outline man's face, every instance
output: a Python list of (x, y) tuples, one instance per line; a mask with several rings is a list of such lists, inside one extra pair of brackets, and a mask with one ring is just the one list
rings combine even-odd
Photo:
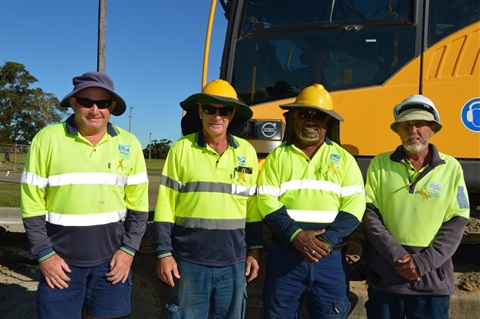
[(199, 106), (199, 116), (202, 121), (202, 126), (204, 134), (206, 134), (212, 137), (217, 137), (222, 135), (226, 133), (229, 124), (235, 113), (235, 108), (231, 106), (228, 106), (220, 104), (203, 104)]
[(77, 93), (74, 97), (70, 97), (69, 101), (71, 106), (74, 111), (75, 122), (77, 128), (82, 135), (93, 134), (105, 130), (110, 118), (112, 112), (116, 104), (111, 98), (110, 92), (100, 88), (88, 88)]
[(431, 137), (434, 133), (433, 126), (435, 125), (430, 122), (423, 120), (416, 121), (408, 121), (399, 123), (397, 128), (397, 132), (401, 139), (402, 144), (406, 151), (413, 153), (418, 153), (422, 151), (428, 144)]
[(312, 145), (323, 142), (326, 132), (327, 125), (331, 117), (327, 114), (323, 112), (310, 108), (294, 108), (294, 131), (296, 139), (298, 142), (304, 145)]

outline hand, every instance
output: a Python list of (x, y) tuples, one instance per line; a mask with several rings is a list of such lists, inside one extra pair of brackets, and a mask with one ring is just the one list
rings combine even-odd
[(70, 281), (70, 277), (68, 277), (66, 273), (72, 272), (67, 264), (58, 254), (54, 254), (54, 255), (43, 261), (39, 263), (39, 267), (42, 273), (46, 280), (47, 285), (51, 288), (55, 288), (61, 289), (68, 288), (68, 281)]
[(404, 278), (410, 281), (420, 281), (420, 276), (416, 267), (413, 257), (409, 254), (407, 254), (400, 259), (394, 264), (394, 268), (399, 275)]
[(330, 251), (329, 245), (323, 241), (315, 237), (325, 233), (326, 231), (325, 229), (321, 230), (309, 231), (303, 230), (294, 238), (293, 243), (295, 247), (302, 255), (307, 263), (315, 263), (319, 261), (319, 259), (323, 258), (329, 255)]
[(113, 284), (119, 283), (121, 281), (123, 284), (127, 280), (133, 260), (133, 256), (121, 250), (118, 250), (111, 259), (110, 264), (110, 271), (105, 274), (107, 281), (109, 281)]
[(169, 286), (174, 288), (174, 281), (173, 277), (177, 278), (175, 279), (180, 279), (180, 275), (178, 269), (177, 264), (175, 260), (172, 256), (162, 258), (158, 259), (156, 269), (158, 278), (163, 282)]
[(258, 277), (259, 273), (261, 269), (261, 256), (262, 252), (260, 249), (250, 250), (247, 256), (246, 263), (245, 275), (247, 278), (247, 283), (249, 283)]

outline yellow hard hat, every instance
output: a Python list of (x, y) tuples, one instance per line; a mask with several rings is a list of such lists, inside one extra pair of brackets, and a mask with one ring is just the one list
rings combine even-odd
[(188, 113), (195, 113), (193, 114), (186, 114), (182, 120), (182, 133), (185, 135), (196, 131), (201, 122), (197, 114), (199, 104), (218, 104), (230, 106), (235, 106), (236, 110), (234, 116), (231, 120), (229, 126), (229, 131), (233, 131), (243, 126), (252, 116), (253, 112), (248, 105), (240, 101), (235, 90), (229, 82), (221, 79), (215, 79), (208, 83), (204, 86), (201, 93), (193, 94), (179, 104)]
[(198, 104), (207, 103), (213, 103), (239, 107), (238, 108), (243, 112), (250, 114), (249, 119), (253, 113), (247, 105), (239, 100), (237, 94), (235, 90), (227, 81), (221, 79), (217, 79), (210, 82), (204, 86), (201, 93), (194, 94), (190, 96), (185, 100), (180, 103), (181, 107), (186, 111), (198, 109)]
[(202, 92), (202, 93), (207, 94), (224, 97), (225, 98), (229, 98), (238, 101), (238, 97), (236, 92), (234, 88), (226, 81), (221, 79), (217, 79), (208, 83), (203, 87)]
[(307, 108), (311, 108), (322, 111), (327, 114), (340, 121), (344, 121), (343, 117), (341, 116), (333, 110), (333, 101), (330, 95), (323, 85), (316, 83), (312, 85), (305, 88), (298, 94), (294, 103), (279, 105), (283, 109), (289, 109), (298, 107)]

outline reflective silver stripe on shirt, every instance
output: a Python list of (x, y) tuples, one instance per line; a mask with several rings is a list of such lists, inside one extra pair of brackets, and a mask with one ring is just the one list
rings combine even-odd
[(128, 176), (127, 179), (127, 185), (137, 185), (142, 183), (146, 183), (149, 181), (147, 172), (137, 174)]
[(256, 195), (256, 186), (250, 187), (236, 184), (232, 184), (215, 182), (191, 182), (183, 184), (177, 181), (166, 176), (161, 176), (160, 184), (173, 190), (181, 193), (194, 192), (203, 192), (220, 193), (237, 195), (246, 197)]
[(90, 172), (84, 173), (70, 173), (51, 176), (47, 178), (43, 178), (33, 173), (22, 172), (21, 182), (43, 188), (47, 186), (57, 186), (81, 184), (92, 184), (125, 186), (126, 185), (135, 185), (148, 182), (148, 176), (146, 172), (134, 175), (128, 176), (106, 173), (94, 173)]
[(287, 209), (288, 215), (293, 219), (298, 222), (322, 223), (332, 223), (338, 214), (338, 211), (329, 211), (307, 210), (297, 210)]
[(27, 184), (35, 186), (39, 188), (43, 188), (47, 186), (48, 184), (48, 180), (47, 178), (43, 178), (39, 176), (36, 174), (27, 172), (23, 172), (21, 178), (21, 183)]
[(125, 220), (127, 209), (117, 211), (104, 213), (92, 214), (60, 214), (52, 212), (46, 212), (46, 220), (53, 224), (65, 226), (86, 226), (103, 225), (111, 223)]
[(192, 228), (207, 229), (211, 230), (215, 229), (228, 230), (242, 229), (245, 228), (246, 220), (245, 218), (239, 219), (206, 219), (202, 218), (182, 217), (176, 217), (175, 224), (187, 228)]
[(365, 195), (365, 190), (363, 185), (353, 185), (349, 186), (346, 186), (342, 188), (342, 197), (345, 197), (357, 194), (360, 194)]
[(288, 181), (282, 184), (280, 188), (272, 186), (264, 185), (258, 187), (258, 193), (270, 195), (278, 198), (286, 192), (289, 191), (294, 191), (302, 189), (308, 189), (328, 191), (332, 192), (336, 194), (341, 197), (344, 197), (356, 194), (364, 194), (364, 189), (363, 185), (354, 185), (342, 187), (335, 183), (329, 181), (317, 180), (312, 180), (306, 179), (304, 180), (296, 180)]
[(123, 176), (115, 174), (103, 173), (97, 173), (87, 172), (85, 173), (71, 173), (56, 175), (48, 177), (49, 185), (51, 186), (55, 186), (87, 184), (114, 185), (121, 186), (125, 186), (127, 181), (127, 176)]

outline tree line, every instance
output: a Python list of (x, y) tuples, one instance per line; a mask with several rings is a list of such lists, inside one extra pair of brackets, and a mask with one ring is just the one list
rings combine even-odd
[(14, 62), (6, 62), (0, 68), (0, 144), (29, 144), (36, 133), (41, 129), (49, 124), (60, 121), (68, 112), (60, 107), (60, 101), (56, 98), (54, 94), (45, 92), (40, 88), (32, 88), (32, 85), (38, 81), (35, 77), (28, 72), (23, 64)]
[[(33, 138), (38, 131), (50, 124), (58, 122), (65, 118), (69, 113), (69, 109), (61, 108), (59, 99), (52, 93), (45, 92), (40, 88), (32, 86), (39, 80), (28, 72), (23, 64), (11, 61), (7, 61), (2, 65), (0, 65), (0, 144), (30, 144)], [(165, 159), (172, 143), (169, 139), (152, 140), (143, 151), (145, 158), (161, 159)]]

